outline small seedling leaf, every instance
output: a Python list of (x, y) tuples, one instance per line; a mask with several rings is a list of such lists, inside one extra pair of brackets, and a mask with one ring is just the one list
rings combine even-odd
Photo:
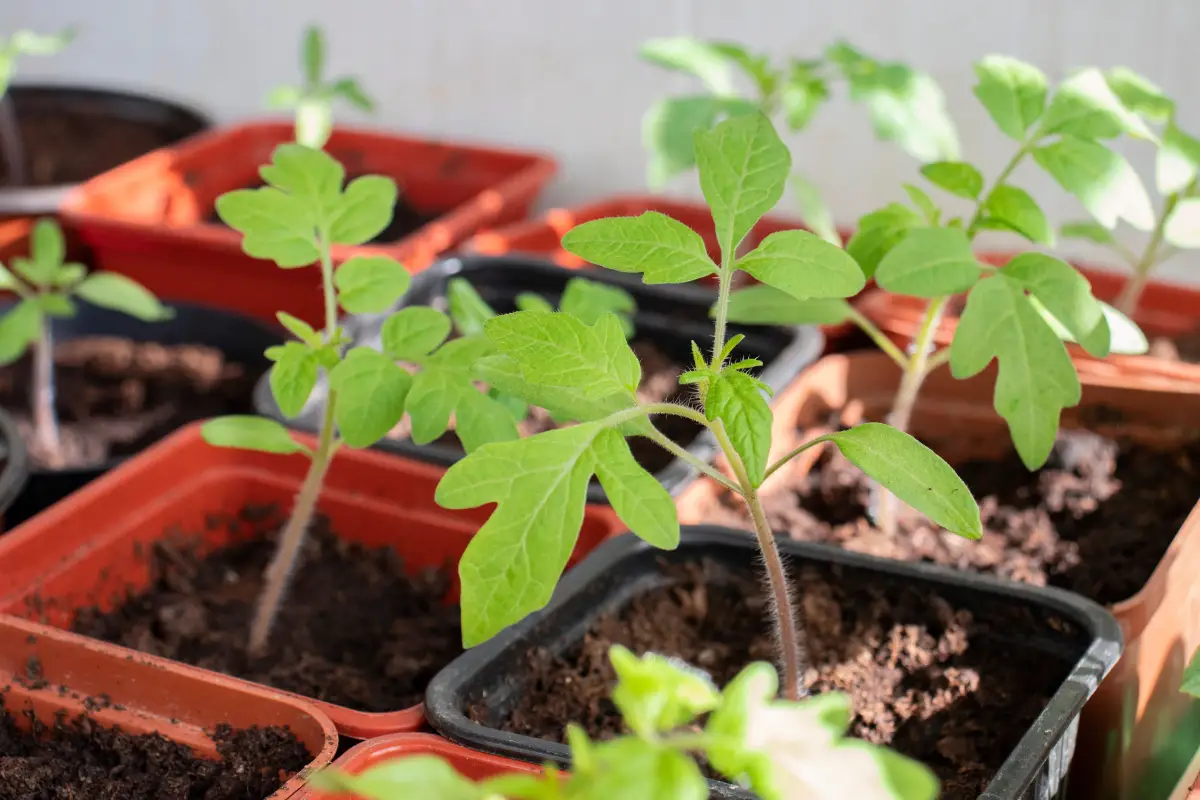
[(293, 418), (299, 415), (307, 403), (318, 378), (318, 358), (316, 352), (307, 345), (296, 341), (287, 341), (274, 354), (274, 363), (270, 371), (269, 381), (273, 396), (283, 415), (288, 418)]
[(955, 228), (918, 228), (913, 230), (884, 256), (875, 274), (877, 283), (887, 291), (924, 298), (935, 298), (962, 292), (974, 285), (981, 273), (966, 232)]
[(581, 278), (572, 278), (567, 283), (560, 300), (559, 310), (572, 315), (588, 325), (594, 325), (606, 314), (614, 314), (618, 319), (627, 338), (631, 337), (634, 332), (632, 316), (637, 310), (636, 302), (632, 295), (619, 287)]
[[(848, 303), (841, 299), (820, 299), (800, 300), (771, 286), (755, 285), (732, 292), (727, 310), (727, 320), (732, 323), (763, 325), (800, 325), (807, 324), (830, 325), (841, 323), (850, 318), (851, 310)], [(710, 314), (715, 313), (715, 305)]]
[(1042, 253), (1030, 252), (1013, 257), (1003, 268), (1003, 274), (1026, 288), (1084, 349), (1094, 356), (1104, 358), (1110, 353), (1111, 335), (1102, 304), (1093, 296), (1089, 280), (1064, 261)]
[(1063, 134), (1089, 140), (1109, 139), (1128, 134), (1152, 140), (1157, 138), (1137, 115), (1125, 107), (1109, 86), (1100, 70), (1092, 67), (1080, 71), (1063, 82), (1054, 94), (1041, 120), (1038, 131), (1041, 136)]
[(1138, 230), (1149, 230), (1154, 226), (1155, 216), (1150, 199), (1139, 177), (1124, 157), (1097, 142), (1066, 135), (1057, 141), (1037, 148), (1033, 151), (1034, 160), (1068, 192), (1074, 195), (1094, 218), (1105, 227), (1112, 230), (1122, 218)]
[(1077, 221), (1063, 224), (1060, 229), (1060, 235), (1065, 239), (1082, 240), (1105, 246), (1115, 244), (1116, 240), (1111, 231), (1098, 223), (1091, 221)]
[(1156, 181), (1158, 189), (1164, 196), (1183, 192), (1196, 180), (1200, 164), (1200, 141), (1180, 129), (1173, 119), (1166, 127), (1158, 153), (1156, 167)]
[(791, 230), (771, 233), (753, 250), (738, 261), (737, 266), (764, 284), (772, 286), (801, 300), (816, 298), (843, 298), (855, 295), (865, 287), (865, 277), (857, 262), (842, 249), (807, 231)]
[(34, 299), (28, 299), (18, 303), (0, 317), (0, 366), (5, 366), (19, 359), (40, 335), (41, 327), (44, 323), (42, 310)]
[(1047, 80), (1044, 74), (1034, 66), (1010, 57), (990, 55), (974, 66), (978, 81), (973, 92), (987, 110), (1001, 131), (1016, 141), (1023, 141), (1030, 126), (1041, 116), (1044, 109), (1047, 92)]
[(696, 165), (693, 134), (698, 129), (709, 129), (722, 117), (751, 113), (757, 110), (757, 104), (740, 98), (707, 95), (664, 98), (652, 105), (643, 116), (642, 131), (643, 143), (649, 154), (647, 181), (652, 188), (660, 188), (680, 173)]
[(348, 184), (330, 219), (330, 239), (334, 244), (347, 245), (359, 245), (369, 242), (382, 233), (392, 221), (398, 193), (395, 180), (374, 174), (357, 178)]
[(743, 372), (725, 370), (710, 386), (704, 399), (706, 417), (711, 420), (718, 419), (722, 421), (730, 440), (742, 461), (752, 485), (758, 487), (764, 479), (771, 442), (772, 413), (758, 381)]
[(245, 253), (255, 258), (271, 260), (282, 268), (295, 268), (307, 266), (317, 261), (320, 257), (316, 236), (316, 222), (307, 204), (299, 198), (288, 195), (277, 189), (267, 187), (259, 189), (246, 189), (229, 192), (218, 197), (215, 204), (217, 213), (225, 224), (243, 234), (242, 248)]
[(342, 438), (351, 448), (368, 448), (384, 437), (401, 419), (405, 410), (405, 401), (412, 383), (412, 377), (385, 355), (367, 347), (357, 347), (350, 350), (343, 361), (332, 369), (329, 376), (331, 391), (336, 392), (335, 418)]
[(228, 416), (206, 421), (202, 427), (202, 438), (211, 446), (242, 449), (279, 454), (288, 454), (302, 452), (309, 452), (306, 447), (293, 439), (290, 431), (277, 421), (258, 416)]
[(462, 278), (454, 278), (449, 281), (447, 288), (447, 298), (450, 316), (460, 335), (470, 336), (482, 333), (486, 322), (496, 316), (495, 312), (467, 280)]
[(831, 209), (825, 201), (816, 185), (796, 173), (790, 177), (790, 182), (801, 218), (807, 228), (826, 241), (840, 248), (844, 245), (842, 238), (836, 227)]
[(1007, 229), (1017, 233), (1034, 243), (1050, 246), (1054, 244), (1054, 235), (1053, 230), (1045, 214), (1033, 198), (1023, 189), (1008, 184), (1004, 184), (994, 188), (990, 194), (984, 207), (985, 219), (1002, 224)]
[(983, 188), (984, 182), (982, 174), (971, 164), (964, 162), (941, 161), (927, 164), (921, 168), (921, 174), (932, 183), (952, 194), (972, 200), (977, 199)]
[(926, 225), (924, 219), (913, 210), (898, 203), (891, 203), (883, 208), (867, 214), (860, 219), (857, 231), (846, 246), (846, 251), (858, 263), (867, 279), (874, 277), (879, 264), (889, 251), (907, 236), (912, 229)]
[(593, 264), (624, 273), (641, 273), (646, 284), (684, 283), (714, 274), (717, 268), (708, 256), (704, 242), (700, 235), (679, 221), (657, 211), (648, 211), (636, 217), (614, 217), (586, 222), (569, 230), (561, 239), (564, 249)]
[(320, 346), (322, 342), (321, 335), (308, 323), (284, 311), (279, 311), (276, 315), (277, 319), (284, 327), (301, 341), (314, 347)]
[(38, 283), (47, 283), (53, 278), (54, 274), (63, 263), (66, 253), (65, 241), (61, 228), (52, 218), (42, 218), (35, 223), (30, 235), (30, 258), (38, 266), (42, 279)]
[(147, 322), (155, 322), (171, 319), (174, 314), (172, 309), (164, 305), (148, 290), (140, 284), (122, 275), (111, 272), (93, 272), (75, 287), (74, 291), (81, 299), (98, 306), (118, 311)]
[(339, 304), (349, 313), (381, 313), (391, 308), (408, 289), (412, 278), (401, 263), (387, 256), (355, 256), (343, 263), (335, 272), (334, 279)]
[(1126, 67), (1118, 66), (1108, 71), (1105, 76), (1108, 86), (1126, 108), (1152, 122), (1161, 123), (1168, 121), (1174, 112), (1175, 104), (1164, 94), (1160, 88), (1144, 77)]
[(1194, 198), (1180, 200), (1167, 220), (1164, 230), (1164, 237), (1170, 244), (1182, 249), (1193, 249), (1200, 248), (1200, 199)]
[(281, 144), (273, 151), (271, 163), (260, 168), (260, 176), (272, 187), (302, 201), (316, 220), (327, 220), (338, 204), (345, 172), (341, 164), (322, 150), (300, 144)]
[(384, 350), (394, 359), (415, 362), (428, 355), (446, 340), (451, 330), (451, 321), (446, 315), (435, 309), (424, 306), (411, 306), (402, 309), (388, 317), (382, 326), (381, 335)]

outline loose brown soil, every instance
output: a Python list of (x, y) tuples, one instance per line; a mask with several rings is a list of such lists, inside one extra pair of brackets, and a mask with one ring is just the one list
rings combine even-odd
[(117, 729), (103, 727), (85, 715), (70, 721), (60, 720), (50, 727), (37, 725), (24, 731), (4, 705), (0, 695), (0, 800), (259, 800), (264, 800), (313, 758), (291, 732), (278, 728), (235, 730), (224, 724), (212, 733), (221, 760), (199, 758), (189, 748), (157, 734), (130, 735)]
[(115, 457), (136, 453), (173, 430), (192, 421), (225, 414), (253, 413), (252, 390), (262, 371), (227, 361), (218, 349), (197, 345), (166, 346), (114, 337), (87, 337), (59, 343), (55, 349), (56, 402), (65, 459), (57, 463), (35, 445), (30, 414), (31, 404), (32, 364), (28, 356), (10, 367), (0, 368), (0, 405), (14, 414), (23, 437), (29, 444), (33, 467), (95, 467)]
[[(677, 401), (686, 402), (695, 394), (686, 387), (680, 387), (678, 380), (683, 370), (650, 341), (636, 340), (630, 344), (642, 367), (642, 378), (637, 394), (641, 402), (649, 403)], [(632, 437), (628, 441), (633, 456), (641, 466), (653, 474), (665, 469), (675, 457), (645, 437)], [(655, 419), (655, 426), (670, 439), (684, 446), (689, 446), (702, 430), (701, 426), (685, 418), (663, 415)], [(526, 436), (565, 426), (554, 421), (544, 409), (531, 407), (525, 420), (518, 424), (519, 435)], [(437, 445), (462, 450), (462, 444), (452, 429), (435, 441)], [(389, 434), (389, 438), (406, 439), (411, 431), (409, 418), (405, 417)]]
[[(811, 692), (842, 691), (851, 696), (854, 713), (851, 735), (891, 747), (932, 767), (942, 782), (943, 798), (976, 798), (1069, 672), (1069, 664), (1030, 647), (1027, 642), (1052, 632), (1062, 640), (1079, 635), (1063, 620), (1044, 620), (1014, 603), (962, 610), (931, 591), (829, 567), (805, 566), (793, 580), (810, 659), (804, 682)], [(635, 597), (626, 608), (597, 620), (582, 641), (559, 656), (536, 650), (527, 657), (532, 678), (500, 724), (503, 730), (562, 742), (564, 720), (576, 721), (595, 737), (608, 738), (623, 731), (620, 717), (608, 697), (615, 679), (607, 654), (612, 644), (677, 657), (705, 670), (722, 686), (753, 660), (774, 660), (775, 647), (767, 621), (767, 602), (758, 579), (711, 562), (664, 567), (668, 582)], [(486, 724), (495, 722), (485, 700), (467, 710), (470, 717)]]
[[(151, 151), (170, 144), (179, 138), (177, 132), (136, 121), (83, 111), (65, 112), (60, 110), (52, 113), (28, 112), (20, 114), (18, 121), (25, 153), (25, 186), (50, 186), (81, 182)], [(5, 161), (0, 157), (0, 186), (12, 186)]]
[[(955, 466), (979, 503), (985, 533), (976, 543), (948, 533), (905, 507), (896, 537), (888, 538), (866, 519), (871, 489), (866, 477), (835, 450), (824, 453), (813, 471), (803, 476), (795, 469), (763, 493), (764, 508), (772, 528), (802, 540), (834, 544), (848, 549), (906, 561), (927, 561), (1038, 585), (1060, 586), (1106, 604), (1128, 599), (1145, 584), (1196, 501), (1200, 477), (1200, 442), (1195, 441), (1168, 452), (1130, 442), (1118, 442), (1082, 430), (1063, 430), (1048, 463), (1034, 474), (1027, 471), (1014, 451), (999, 460), (977, 460)], [(747, 528), (749, 519), (736, 499), (726, 495), (717, 506), (705, 509), (705, 522)]]
[(363, 711), (394, 711), (420, 704), (429, 679), (462, 651), (458, 606), (443, 603), (451, 584), (448, 573), (432, 569), (410, 576), (392, 548), (371, 548), (337, 539), (325, 519), (317, 519), (307, 539), (300, 566), (275, 624), (268, 651), (262, 658), (250, 658), (244, 647), (265, 569), (274, 550), (275, 535), (285, 519), (277, 508), (247, 508), (237, 520), (213, 520), (213, 527), (234, 526), (240, 540), (201, 559), (181, 536), (159, 542), (150, 557), (154, 576), (151, 586), (107, 614), (88, 608), (78, 613), (72, 629), (89, 636)]

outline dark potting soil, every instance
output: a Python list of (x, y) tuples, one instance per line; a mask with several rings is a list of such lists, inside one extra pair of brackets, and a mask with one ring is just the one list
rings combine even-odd
[(229, 526), (238, 538), (231, 544), (201, 558), (183, 535), (158, 541), (150, 557), (154, 577), (149, 587), (106, 614), (88, 608), (78, 612), (72, 629), (89, 636), (363, 711), (395, 711), (419, 704), (431, 677), (462, 652), (458, 606), (442, 603), (451, 585), (447, 571), (429, 570), (407, 575), (400, 557), (390, 547), (371, 548), (337, 538), (323, 517), (314, 521), (296, 574), (275, 623), (266, 655), (252, 659), (244, 648), (264, 572), (274, 551), (275, 535), (287, 518), (276, 508), (246, 508), (236, 520), (212, 519), (212, 528)]
[[(411, 234), (435, 220), (445, 212), (444, 210), (430, 210), (419, 209), (410, 203), (406, 196), (401, 191), (394, 206), (392, 220), (382, 232), (367, 243), (374, 244), (395, 242)], [(210, 224), (225, 225), (214, 208), (207, 219)], [(260, 181), (240, 188), (256, 189), (267, 185)], [(359, 176), (348, 176), (348, 182)]]
[[(1130, 442), (1119, 442), (1082, 430), (1062, 430), (1047, 465), (1031, 474), (1012, 450), (1001, 460), (976, 460), (954, 465), (979, 504), (984, 530), (981, 541), (970, 541), (948, 533), (901, 504), (897, 536), (887, 537), (866, 519), (871, 487), (865, 476), (836, 450), (827, 450), (807, 476), (788, 471), (779, 483), (767, 486), (762, 499), (771, 528), (801, 540), (821, 542), (893, 559), (932, 562), (1033, 584), (1063, 587), (1107, 605), (1132, 597), (1147, 581), (1195, 504), (1200, 484), (1200, 440), (1166, 451)], [(734, 497), (724, 496), (717, 506), (705, 510), (705, 522), (747, 528), (750, 519)]]
[(63, 449), (61, 462), (41, 451), (35, 442), (30, 414), (31, 402), (32, 364), (29, 356), (0, 370), (0, 405), (13, 412), (24, 439), (29, 443), (33, 467), (79, 468), (99, 465), (112, 458), (135, 453), (179, 427), (192, 421), (225, 414), (253, 413), (252, 390), (262, 371), (227, 361), (216, 348), (197, 345), (165, 346), (120, 338), (96, 336), (61, 342), (55, 348), (56, 403)]
[[(17, 118), (25, 154), (25, 186), (49, 186), (82, 182), (151, 151), (172, 143), (179, 137), (173, 131), (133, 120), (82, 111), (69, 112), (58, 110), (52, 113), (38, 112), (23, 113)], [(0, 157), (0, 186), (12, 186), (5, 161)]]
[[(1029, 610), (1009, 604), (960, 609), (932, 591), (829, 567), (806, 565), (793, 578), (810, 663), (803, 679), (810, 692), (840, 691), (849, 694), (853, 707), (852, 736), (888, 746), (931, 767), (942, 781), (942, 798), (976, 798), (1067, 675), (1069, 665), (1012, 643), (1048, 634), (1073, 635), (1068, 622), (1036, 618)], [(600, 618), (580, 643), (559, 656), (536, 650), (528, 658), (531, 679), (500, 726), (507, 731), (563, 742), (564, 721), (575, 721), (595, 737), (606, 738), (623, 732), (621, 718), (608, 697), (616, 678), (608, 658), (609, 647), (619, 643), (640, 654), (649, 651), (680, 658), (708, 672), (719, 686), (727, 683), (751, 660), (774, 661), (775, 648), (769, 625), (767, 602), (759, 577), (707, 562), (663, 567), (669, 582), (635, 597), (624, 609)], [(484, 699), (467, 710), (470, 717), (483, 723), (494, 722)]]
[[(688, 387), (681, 387), (678, 382), (683, 370), (650, 341), (634, 340), (630, 344), (641, 365), (642, 377), (637, 394), (640, 401), (649, 403), (684, 400), (693, 394)], [(665, 469), (675, 457), (645, 437), (631, 437), (628, 441), (633, 456), (641, 466), (653, 474)], [(661, 415), (654, 420), (655, 426), (668, 438), (684, 446), (690, 445), (703, 428), (683, 417)], [(531, 407), (526, 418), (517, 425), (521, 436), (528, 436), (565, 426), (554, 421), (548, 412), (541, 408)], [(436, 440), (436, 444), (461, 450), (462, 444), (452, 429)], [(411, 431), (409, 418), (405, 417), (389, 434), (389, 438), (406, 439)]]
[(85, 715), (69, 721), (61, 719), (52, 726), (36, 725), (24, 731), (7, 709), (0, 695), (0, 800), (243, 800), (264, 800), (313, 758), (291, 732), (280, 728), (253, 728), (237, 731), (224, 724), (211, 733), (221, 759), (213, 760), (198, 757), (189, 748), (157, 734), (131, 734), (102, 726)]

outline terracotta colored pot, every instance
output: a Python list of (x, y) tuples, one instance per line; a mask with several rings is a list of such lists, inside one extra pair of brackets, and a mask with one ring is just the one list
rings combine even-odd
[[(710, 210), (705, 205), (666, 197), (649, 195), (630, 195), (615, 197), (573, 208), (549, 210), (541, 218), (478, 234), (463, 244), (464, 251), (489, 255), (520, 254), (547, 257), (561, 266), (575, 268), (589, 266), (581, 259), (561, 248), (561, 239), (566, 232), (583, 223), (610, 216), (636, 216), (648, 211), (657, 211), (679, 220), (701, 235), (705, 242), (710, 258), (719, 263), (720, 251)], [(769, 234), (804, 227), (800, 221), (770, 216), (759, 221), (743, 244), (743, 251), (751, 250)], [(856, 331), (849, 322), (837, 325), (821, 326), (826, 339), (826, 353), (837, 351), (846, 338)], [(851, 232), (842, 230), (842, 237), (848, 239)]]
[[(1113, 355), (1103, 359), (1095, 358), (1076, 345), (1070, 344), (1068, 348), (1079, 372), (1098, 376), (1133, 380), (1135, 385), (1174, 391), (1200, 391), (1200, 364), (1191, 364), (1148, 355), (1135, 356)], [(1200, 326), (1200, 291), (1183, 286), (1154, 281), (1147, 283), (1133, 319), (1152, 341), (1156, 337), (1174, 338), (1197, 330)], [(863, 313), (899, 344), (908, 344), (917, 332), (929, 301), (919, 298), (891, 294), (878, 289), (868, 289), (855, 303)], [(1111, 301), (1117, 298), (1127, 279), (1125, 275), (1085, 268), (1080, 269), (1092, 284), (1094, 294), (1102, 300)], [(944, 346), (951, 341), (958, 321), (957, 315), (945, 314), (936, 336), (937, 343)], [(987, 263), (1003, 266), (1014, 254), (985, 254), (980, 258)]]
[[(1180, 729), (1188, 715), (1188, 703), (1177, 693), (1186, 659), (1200, 642), (1200, 533), (1200, 503), (1182, 527), (1145, 586), (1137, 594), (1110, 607), (1120, 624), (1126, 642), (1124, 655), (1084, 709), (1072, 788), (1073, 796), (1095, 800), (1103, 798), (1137, 798), (1138, 781), (1169, 733)], [(772, 459), (783, 455), (800, 443), (800, 428), (814, 428), (830, 411), (860, 402), (867, 416), (877, 418), (887, 411), (899, 382), (900, 370), (883, 353), (867, 352), (825, 357), (807, 371), (776, 401)], [(932, 373), (923, 387), (911, 425), (914, 435), (955, 432), (939, 450), (951, 463), (970, 457), (999, 456), (1010, 440), (1003, 421), (992, 409), (994, 366), (975, 378), (958, 382), (945, 368)], [(1123, 412), (1125, 420), (1116, 431), (1142, 440), (1169, 443), (1200, 430), (1200, 394), (1180, 395), (1129, 386), (1098, 376), (1084, 375), (1082, 405), (1064, 412), (1063, 426), (1079, 426), (1081, 409), (1100, 407)], [(700, 479), (678, 500), (681, 522), (701, 524), (723, 490), (709, 479)], [(796, 458), (780, 475), (810, 470), (820, 454), (817, 447)], [(1103, 793), (1097, 779), (1103, 777)]]
[[(147, 560), (139, 554), (173, 530), (202, 532), (203, 548), (215, 549), (231, 538), (229, 528), (208, 522), (222, 514), (235, 514), (248, 504), (290, 507), (309, 464), (303, 455), (283, 456), (210, 447), (202, 441), (199, 424), (181, 429), (0, 539), (0, 610), (68, 629), (78, 608), (94, 606), (110, 611), (129, 590), (139, 591), (151, 581)], [(344, 450), (333, 460), (318, 507), (340, 536), (370, 546), (393, 546), (412, 572), (456, 561), (490, 512), (490, 508), (448, 512), (433, 503), (433, 490), (444, 471), (438, 467), (374, 451)], [(422, 728), (421, 706), (380, 713), (366, 712), (316, 701), (344, 735), (361, 738)], [(578, 559), (621, 528), (619, 521), (607, 507), (589, 507), (574, 558)], [(313, 437), (299, 437), (314, 448)]]
[[(280, 122), (257, 122), (216, 130), (170, 148), (158, 150), (89, 181), (68, 196), (63, 205), (63, 217), (78, 227), (103, 268), (119, 261), (121, 269), (160, 295), (238, 309), (273, 321), (280, 307), (313, 324), (324, 323), (321, 286), (312, 269), (280, 270), (273, 263), (249, 258), (241, 252), (239, 233), (209, 221), (217, 197), (227, 191), (257, 185), (259, 166), (268, 163), (275, 146), (293, 140), (293, 125)], [(386, 254), (401, 260), (413, 273), (481, 228), (522, 219), (557, 166), (543, 155), (340, 128), (335, 130), (325, 149), (344, 165), (349, 175), (380, 174), (396, 178), (405, 198), (419, 211), (438, 215), (435, 221), (394, 242), (335, 249), (335, 262), (360, 253)]]
[[(44, 724), (53, 724), (58, 714), (74, 717), (86, 712), (94, 721), (135, 734), (157, 733), (206, 757), (217, 758), (216, 746), (207, 733), (223, 722), (240, 729), (255, 726), (287, 726), (315, 756), (308, 766), (271, 796), (271, 800), (289, 798), (303, 786), (306, 774), (329, 765), (337, 751), (338, 735), (331, 720), (313, 706), (286, 695), (149, 656), (130, 657), (129, 651), (23, 620), (0, 615), (0, 685), (6, 707), (20, 723), (29, 721), (22, 712), (28, 710)], [(29, 681), (13, 680), (26, 674), (31, 660), (39, 665), (45, 685), (33, 690)], [(108, 703), (88, 703), (89, 698), (107, 696)]]
[[(541, 769), (528, 763), (477, 752), (454, 744), (436, 735), (424, 734), (392, 734), (360, 743), (346, 752), (333, 763), (334, 768), (356, 776), (369, 769), (400, 758), (422, 755), (439, 757), (449, 763), (461, 774), (473, 780), (481, 780), (507, 773), (537, 774)], [(353, 796), (341, 794), (335, 795), (307, 788), (295, 795), (296, 800), (353, 800)]]

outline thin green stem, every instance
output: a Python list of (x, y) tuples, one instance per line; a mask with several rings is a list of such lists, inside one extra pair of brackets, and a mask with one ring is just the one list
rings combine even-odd
[(764, 481), (794, 458), (811, 448), (825, 442), (832, 441), (834, 434), (825, 434), (801, 444), (769, 466), (765, 472)]
[(1029, 140), (1023, 142), (1010, 160), (1001, 171), (989, 190), (978, 200), (974, 214), (966, 229), (969, 238), (973, 239), (978, 231), (978, 225), (982, 218), (984, 210), (987, 206), (995, 190), (1004, 183), (1032, 150), (1039, 137), (1035, 136)]
[(926, 377), (940, 367), (945, 364), (950, 360), (950, 348), (947, 347), (934, 353), (928, 358), (925, 368), (925, 373)]
[(1159, 251), (1164, 242), (1166, 224), (1180, 201), (1183, 193), (1176, 193), (1169, 196), (1164, 203), (1163, 209), (1156, 222), (1146, 247), (1134, 266), (1134, 274), (1126, 284), (1114, 302), (1114, 307), (1132, 320), (1141, 295), (1152, 271), (1160, 262)]
[(716, 371), (721, 369), (721, 354), (724, 348), (727, 324), (727, 312), (730, 296), (732, 279), (734, 272), (732, 254), (722, 253), (722, 263), (719, 274), (719, 287), (713, 344), (711, 368)]
[(849, 319), (858, 327), (886, 354), (903, 370), (908, 368), (909, 359), (897, 345), (865, 316), (851, 305), (847, 303)]
[(678, 444), (667, 437), (655, 428), (649, 438), (661, 447), (692, 466), (704, 475), (717, 482), (727, 489), (741, 495), (741, 488), (719, 471)]

